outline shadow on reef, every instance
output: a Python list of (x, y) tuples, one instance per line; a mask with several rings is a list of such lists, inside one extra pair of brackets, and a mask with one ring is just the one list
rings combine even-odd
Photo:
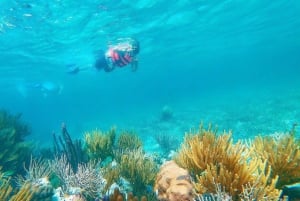
[[(30, 133), (28, 127), (20, 121), (20, 115), (13, 116), (2, 110), (0, 121), (0, 129), (1, 139), (9, 141), (1, 147), (0, 173), (0, 200), (17, 201), (58, 201), (62, 200), (87, 201), (157, 200), (163, 201), (222, 200), (245, 201), (256, 200), (299, 200), (300, 195), (300, 142), (295, 136), (295, 127), (288, 133), (278, 133), (268, 136), (258, 136), (252, 140), (233, 142), (231, 132), (219, 132), (210, 125), (206, 130), (201, 123), (199, 129), (192, 130), (186, 134), (185, 138), (177, 152), (169, 161), (153, 153), (146, 153), (138, 134), (131, 130), (118, 130), (114, 127), (107, 131), (95, 130), (85, 132), (82, 139), (72, 139), (66, 125), (62, 124), (61, 135), (53, 134), (53, 147), (37, 151), (32, 149), (32, 143), (24, 141), (24, 137)], [(167, 141), (163, 143), (170, 145)]]

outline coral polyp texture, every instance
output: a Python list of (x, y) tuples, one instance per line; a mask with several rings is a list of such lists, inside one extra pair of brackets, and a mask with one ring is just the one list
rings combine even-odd
[(265, 162), (258, 158), (250, 158), (252, 150), (240, 142), (234, 143), (232, 142), (231, 133), (224, 132), (220, 135), (217, 135), (217, 131), (210, 128), (206, 130), (201, 125), (198, 131), (191, 132), (186, 135), (185, 140), (178, 154), (175, 158), (180, 165), (190, 171), (196, 179), (195, 186), (196, 191), (201, 194), (206, 193), (217, 193), (216, 185), (220, 185), (224, 191), (230, 195), (233, 200), (242, 200), (241, 196), (247, 185), (253, 186), (261, 191), (254, 198), (258, 200), (261, 198), (266, 197), (270, 200), (276, 200), (280, 195), (280, 191), (275, 188), (277, 177), (271, 180), (270, 175), (270, 166), (266, 166)]
[(169, 161), (162, 165), (159, 172), (157, 175), (155, 182), (154, 189), (157, 193), (158, 197), (159, 200), (164, 201), (191, 201), (193, 200), (195, 195), (194, 193), (193, 186), (191, 180), (191, 178), (188, 171), (184, 169), (179, 167), (174, 161)]

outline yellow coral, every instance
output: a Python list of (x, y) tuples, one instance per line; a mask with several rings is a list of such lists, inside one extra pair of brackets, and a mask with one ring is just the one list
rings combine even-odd
[(1, 177), (0, 186), (0, 200), (8, 200), (9, 197), (12, 192), (12, 188), (9, 184), (9, 181), (8, 180)]
[(280, 196), (281, 192), (280, 190), (276, 189), (276, 184), (278, 180), (278, 176), (277, 175), (274, 179), (270, 179), (271, 171), (271, 170), (270, 166), (267, 166), (267, 162), (265, 161), (266, 162), (259, 161), (258, 167), (256, 171), (253, 173), (254, 179), (253, 183), (249, 183), (245, 185), (243, 185), (243, 190), (241, 196), (240, 194), (241, 200), (263, 200), (278, 201)]
[(118, 180), (120, 175), (120, 170), (116, 167), (114, 167), (110, 165), (109, 166), (105, 166), (103, 169), (103, 177), (104, 177), (106, 181), (105, 185), (103, 189), (104, 192), (106, 192), (112, 184)]
[(122, 151), (123, 150), (129, 150), (138, 149), (142, 147), (142, 142), (136, 133), (132, 131), (123, 131), (120, 135), (117, 141), (117, 145), (118, 149)]
[(133, 150), (125, 153), (121, 157), (120, 163), (118, 168), (120, 168), (120, 175), (127, 179), (133, 186), (133, 191), (139, 195), (143, 195), (141, 194), (144, 193), (146, 189), (146, 185), (152, 185), (154, 182), (158, 169), (153, 159), (150, 157), (145, 156), (145, 155), (141, 149), (136, 149), (138, 150)]
[(106, 133), (99, 130), (95, 130), (91, 132), (86, 132), (84, 137), (85, 143), (85, 149), (87, 153), (91, 160), (104, 160), (106, 157), (113, 156), (113, 148), (115, 140), (116, 133), (116, 129), (112, 128), (111, 130)]
[(249, 148), (240, 142), (233, 144), (231, 137), (231, 133), (224, 133), (218, 137), (216, 131), (211, 130), (211, 126), (207, 131), (201, 125), (199, 131), (187, 135), (181, 149), (175, 159), (181, 166), (187, 169), (195, 175), (197, 179), (197, 183), (195, 183), (195, 189), (200, 193), (217, 193), (216, 185), (220, 185), (228, 193), (233, 197), (233, 200), (240, 200), (240, 194), (243, 192), (246, 185), (252, 185), (256, 184), (256, 188), (263, 190), (262, 195), (272, 197), (279, 197), (279, 191), (275, 187), (276, 179), (269, 185), (269, 175), (265, 169), (262, 160), (250, 157), (253, 150)]
[(200, 193), (204, 193), (209, 192), (218, 193), (217, 185), (220, 185), (225, 192), (229, 194), (232, 198), (232, 200), (264, 200), (265, 197), (268, 200), (278, 200), (281, 191), (276, 188), (277, 177), (270, 182), (270, 168), (266, 168), (266, 162), (258, 161), (252, 162), (248, 165), (245, 163), (240, 167), (236, 168), (237, 171), (232, 170), (227, 168), (221, 164), (219, 165), (209, 165), (203, 174), (199, 176), (197, 174), (197, 183), (195, 183), (195, 189)]
[[(185, 139), (178, 154), (175, 158), (176, 162), (184, 168), (188, 168), (191, 173), (196, 174), (200, 174), (206, 169), (208, 164), (215, 164), (221, 161), (226, 162), (228, 166), (236, 163), (240, 156), (244, 159), (247, 157), (248, 153), (246, 148), (239, 143), (236, 146), (232, 145), (231, 133), (224, 132), (221, 136), (217, 136), (216, 130), (213, 130), (210, 126), (206, 131), (201, 124), (199, 130), (200, 131), (192, 131), (186, 135)], [(222, 159), (227, 156), (227, 161)]]
[(252, 145), (255, 151), (254, 154), (264, 160), (267, 160), (272, 169), (272, 175), (273, 179), (277, 174), (279, 177), (277, 187), (280, 188), (285, 185), (294, 183), (300, 180), (300, 148), (295, 139), (294, 134), (279, 134), (276, 136), (267, 136), (263, 137), (259, 136), (254, 139)]
[(32, 189), (32, 185), (29, 183), (27, 183), (23, 185), (16, 195), (15, 195), (9, 200), (12, 201), (31, 201), (33, 196), (34, 192)]

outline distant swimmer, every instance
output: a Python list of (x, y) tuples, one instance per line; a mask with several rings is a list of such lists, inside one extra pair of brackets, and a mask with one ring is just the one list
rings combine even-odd
[(38, 88), (41, 90), (45, 97), (46, 96), (50, 94), (61, 94), (62, 90), (63, 90), (63, 86), (59, 84), (54, 83), (49, 81), (45, 81), (41, 83), (40, 83)]
[(17, 85), (17, 89), (20, 94), (24, 97), (25, 97), (29, 94), (27, 93), (32, 93), (36, 92), (40, 93), (45, 97), (49, 96), (50, 95), (60, 95), (63, 89), (63, 85), (59, 84), (49, 81), (43, 81), (41, 82), (30, 82), (20, 83)]
[[(116, 43), (112, 45), (109, 45), (106, 51), (100, 50), (97, 52), (96, 56), (96, 60), (93, 66), (98, 70), (102, 70), (102, 69), (106, 72), (111, 72), (115, 69), (118, 68), (122, 68), (130, 65), (131, 67), (132, 72), (133, 72), (137, 71), (138, 67), (138, 61), (137, 56), (140, 50), (140, 46), (139, 42), (135, 39), (129, 38), (121, 38), (123, 39), (118, 39)], [(77, 74), (82, 71), (88, 70), (91, 67), (84, 67), (86, 68), (81, 67), (76, 64), (69, 64), (68, 63), (66, 72), (69, 74), (73, 75)]]
[(139, 42), (135, 39), (129, 38), (125, 38), (127, 39), (121, 39), (119, 43), (109, 46), (106, 52), (100, 51), (97, 57), (95, 64), (95, 68), (99, 70), (103, 69), (105, 72), (109, 72), (113, 71), (116, 67), (122, 68), (130, 64), (131, 65), (131, 69), (133, 72), (137, 71), (138, 65), (138, 63), (137, 56), (140, 50), (140, 46)]

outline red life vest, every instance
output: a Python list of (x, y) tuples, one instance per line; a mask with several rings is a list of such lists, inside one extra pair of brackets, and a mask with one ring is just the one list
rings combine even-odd
[(131, 54), (127, 51), (123, 51), (117, 50), (111, 48), (109, 51), (110, 51), (110, 54), (113, 64), (120, 67), (123, 67), (129, 64), (130, 62), (131, 64), (132, 58)]

